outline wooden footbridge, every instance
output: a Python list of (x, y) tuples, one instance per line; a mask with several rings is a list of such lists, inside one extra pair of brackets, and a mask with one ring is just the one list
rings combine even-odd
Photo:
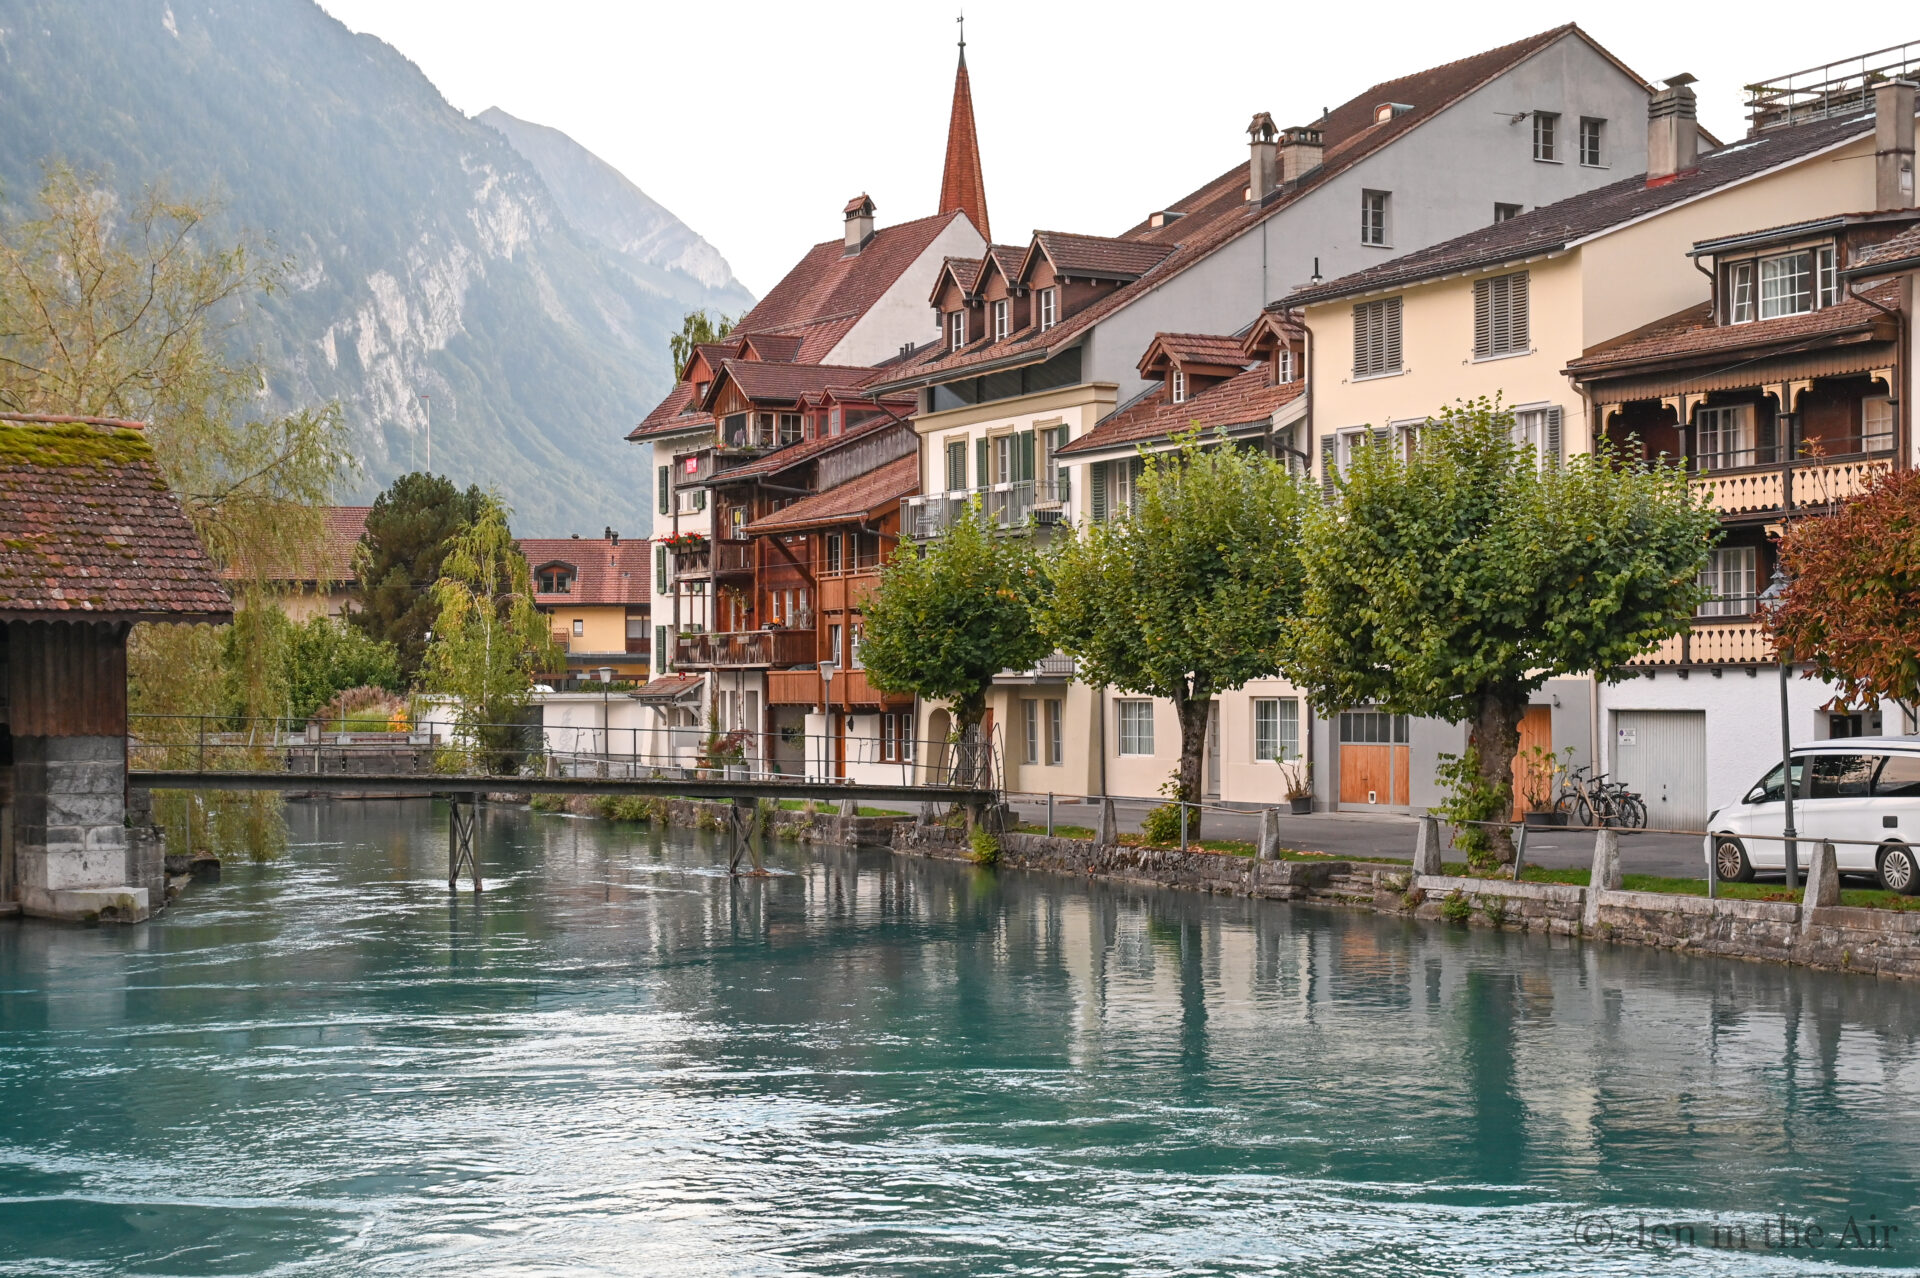
[(129, 741), (127, 784), (147, 790), (260, 791), (364, 796), (429, 794), (449, 804), (449, 887), (466, 871), (476, 892), (482, 886), (474, 837), (476, 804), (487, 795), (505, 793), (713, 800), (729, 802), (729, 870), (733, 873), (764, 873), (760, 844), (755, 838), (761, 800), (811, 800), (839, 806), (844, 814), (863, 804), (950, 805), (981, 810), (1000, 801), (990, 748), (955, 748), (926, 766), (902, 765), (899, 781), (778, 774), (735, 761), (713, 768), (685, 758), (653, 758), (639, 752), (503, 750), (489, 756), (514, 766), (486, 771), (468, 766), (475, 752), (450, 752), (436, 733), (382, 734), (274, 734), (196, 731), (140, 734), (138, 723)]

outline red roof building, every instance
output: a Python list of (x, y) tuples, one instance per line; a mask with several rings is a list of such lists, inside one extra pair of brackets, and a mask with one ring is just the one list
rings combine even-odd
[(650, 670), (650, 541), (625, 538), (609, 529), (602, 538), (520, 538), (519, 545), (533, 578), (535, 607), (552, 619), (552, 638), (567, 654), (566, 672), (551, 672), (547, 682), (594, 680), (644, 681)]

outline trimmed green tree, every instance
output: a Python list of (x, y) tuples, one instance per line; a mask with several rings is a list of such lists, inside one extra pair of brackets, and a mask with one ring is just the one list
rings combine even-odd
[(729, 335), (734, 325), (734, 318), (721, 314), (716, 318), (703, 309), (685, 313), (681, 332), (669, 336), (670, 346), (676, 376), (684, 375), (686, 364), (696, 345), (720, 342)]
[(439, 608), (423, 670), (425, 688), (452, 697), (457, 739), (483, 770), (492, 775), (507, 775), (515, 765), (514, 732), (532, 698), (536, 673), (564, 661), (553, 642), (547, 618), (535, 608), (528, 565), (508, 530), (506, 511), (491, 497), (485, 499), (478, 520), (455, 538), (432, 597)]
[[(1079, 663), (1079, 675), (1089, 682), (1171, 701), (1181, 727), (1181, 752), (1170, 790), (1179, 799), (1196, 804), (1202, 796), (1202, 769), (1208, 721), (1216, 695), (1279, 672), (1284, 643), (1300, 605), (1304, 580), (1297, 547), (1311, 492), (1272, 456), (1228, 444), (1209, 444), (1194, 434), (1185, 438), (1175, 452), (1146, 457), (1133, 511), (1127, 517), (1074, 530), (1051, 551), (1046, 570), (1053, 590), (1039, 613), (1043, 636)], [(1190, 816), (1189, 833), (1197, 838), (1201, 822), (1198, 808)]]
[(488, 500), (476, 486), (463, 492), (443, 476), (414, 472), (397, 477), (376, 499), (369, 512), (362, 539), (354, 553), (354, 572), (358, 583), (359, 609), (350, 615), (351, 624), (372, 640), (391, 644), (397, 653), (401, 678), (411, 680), (418, 676), (426, 651), (428, 634), (441, 607), (433, 592), (454, 540), (477, 522)]
[(1511, 862), (1512, 764), (1528, 696), (1552, 677), (1592, 671), (1613, 678), (1627, 661), (1686, 628), (1704, 593), (1697, 580), (1718, 530), (1715, 513), (1692, 494), (1679, 468), (1624, 459), (1610, 449), (1542, 465), (1531, 446), (1514, 440), (1512, 412), (1482, 398), (1448, 409), (1421, 430), (1417, 448), (1361, 447), (1330, 501), (1312, 513), (1305, 540), (1306, 608), (1290, 645), (1288, 671), (1325, 713), (1361, 705), (1468, 724), (1467, 753), (1447, 763), (1451, 817), (1502, 823), (1462, 827), (1458, 841), (1476, 861)]
[(983, 721), (991, 681), (1001, 670), (1029, 668), (1051, 649), (1034, 624), (1034, 610), (1042, 589), (1041, 566), (1029, 537), (996, 532), (976, 503), (924, 548), (902, 547), (887, 564), (876, 591), (864, 602), (865, 634), (859, 653), (869, 679), (880, 690), (945, 702), (950, 706), (962, 741)]

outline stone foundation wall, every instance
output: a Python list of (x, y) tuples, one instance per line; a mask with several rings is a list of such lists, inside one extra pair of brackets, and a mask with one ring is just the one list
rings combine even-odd
[[(913, 823), (910, 817), (845, 817), (831, 811), (812, 813), (779, 809), (771, 813), (771, 833), (807, 844), (891, 846), (896, 828)], [(671, 799), (663, 800), (667, 824), (675, 828), (725, 830), (732, 804), (722, 801)], [(599, 816), (598, 797), (573, 795), (565, 797), (561, 809), (575, 815)], [(524, 801), (531, 796), (489, 795), (490, 800)]]
[[(1467, 925), (1574, 936), (1875, 975), (1920, 978), (1920, 913), (1675, 895), (1600, 889), (1590, 902), (1588, 887), (1414, 874), (1408, 867), (1332, 860), (1271, 861), (1199, 851), (1095, 845), (1093, 841), (1018, 834), (999, 835), (1001, 866), (1207, 892), (1317, 903), (1443, 921), (1454, 893), (1467, 905)], [(903, 824), (894, 837), (893, 848), (904, 854), (970, 861), (972, 854), (961, 833), (941, 827)]]
[(129, 864), (129, 841), (126, 821), (124, 740), (116, 736), (14, 737), (14, 829), (15, 873), (22, 912), (32, 915), (83, 920), (131, 921), (149, 916), (151, 897)]

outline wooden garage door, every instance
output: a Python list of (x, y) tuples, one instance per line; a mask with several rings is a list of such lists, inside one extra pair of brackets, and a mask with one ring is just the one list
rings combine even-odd
[(1611, 752), (1611, 776), (1642, 796), (1647, 808), (1649, 829), (1703, 830), (1707, 816), (1704, 711), (1615, 711), (1612, 717)]

